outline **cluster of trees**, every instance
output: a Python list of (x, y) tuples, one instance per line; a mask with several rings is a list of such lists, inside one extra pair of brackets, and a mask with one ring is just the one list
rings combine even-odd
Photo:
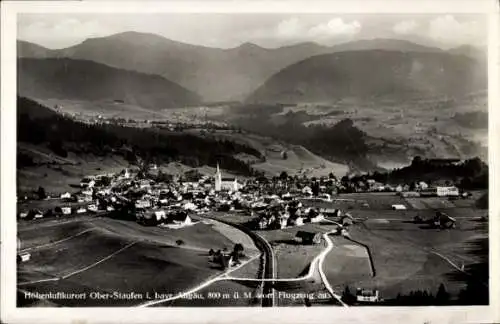
[[(206, 165), (216, 166), (217, 161), (227, 169), (246, 175), (254, 175), (250, 164), (239, 160), (233, 157), (239, 153), (246, 153), (262, 159), (261, 152), (249, 146), (225, 140), (211, 139), (189, 134), (178, 134), (158, 129), (135, 128), (109, 124), (101, 125), (90, 125), (78, 122), (58, 114), (39, 104), (26, 98), (18, 97), (18, 141), (40, 145), (45, 145), (58, 155), (65, 157), (69, 151), (77, 153), (90, 153), (100, 156), (111, 154), (121, 154), (131, 162), (135, 162), (138, 156), (147, 159), (152, 156), (163, 162), (177, 161), (195, 167)], [(29, 165), (32, 161), (23, 157), (21, 161), (23, 166)]]
[(209, 256), (212, 257), (212, 261), (220, 266), (223, 271), (229, 266), (229, 258), (232, 258), (233, 262), (238, 263), (240, 258), (244, 257), (244, 246), (240, 243), (236, 243), (233, 248), (233, 251), (227, 257), (226, 253), (228, 249), (224, 247), (222, 251), (218, 250), (216, 251), (212, 249), (209, 250)]
[(349, 178), (346, 176), (342, 178), (342, 182), (353, 182), (364, 181), (371, 179), (383, 183), (408, 183), (411, 187), (416, 180), (425, 181), (430, 185), (434, 181), (448, 179), (448, 184), (451, 185), (455, 184), (465, 190), (482, 189), (488, 188), (488, 166), (478, 157), (467, 160), (459, 164), (437, 164), (417, 156), (413, 160), (410, 166), (383, 173), (377, 171)]

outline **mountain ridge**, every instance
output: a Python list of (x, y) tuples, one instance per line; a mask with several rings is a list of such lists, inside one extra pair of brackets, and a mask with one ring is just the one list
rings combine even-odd
[(198, 95), (169, 80), (157, 75), (151, 75), (134, 71), (118, 69), (88, 60), (77, 60), (66, 58), (46, 58), (42, 59), (20, 58), (18, 62), (18, 95), (40, 99), (65, 99), (95, 101), (106, 100), (120, 101), (155, 110), (190, 105), (197, 105), (200, 101)]
[(76, 45), (59, 50), (41, 49), (34, 44), (31, 49), (27, 42), (18, 47), (20, 57), (64, 57), (88, 60), (118, 68), (159, 75), (199, 94), (206, 101), (242, 100), (254, 91), (273, 75), (287, 66), (316, 55), (349, 50), (368, 50), (386, 47), (393, 49), (398, 48), (403, 51), (412, 51), (439, 52), (444, 50), (401, 40), (383, 38), (350, 42), (331, 46), (325, 46), (312, 42), (304, 42), (273, 48), (267, 48), (248, 42), (243, 43), (236, 47), (226, 49), (190, 44), (172, 40), (157, 34), (133, 32), (124, 32), (104, 37), (90, 38)]

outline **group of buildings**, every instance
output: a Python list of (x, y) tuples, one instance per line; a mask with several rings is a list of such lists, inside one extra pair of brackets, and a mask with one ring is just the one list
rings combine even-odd
[(345, 225), (352, 223), (352, 217), (339, 210), (323, 211), (302, 205), (303, 199), (316, 199), (324, 201), (332, 201), (332, 197), (343, 191), (350, 186), (367, 191), (385, 191), (389, 190), (402, 195), (424, 196), (428, 195), (445, 196), (458, 196), (461, 192), (455, 187), (432, 187), (424, 182), (417, 182), (409, 192), (409, 185), (404, 184), (393, 187), (370, 179), (363, 183), (346, 183), (345, 179), (339, 181), (335, 176), (315, 178), (281, 176), (270, 179), (262, 177), (243, 180), (232, 177), (223, 177), (218, 164), (214, 176), (200, 176), (166, 181), (156, 180), (152, 177), (146, 176), (137, 170), (126, 169), (116, 174), (105, 174), (85, 177), (80, 183), (81, 190), (76, 193), (62, 193), (58, 198), (60, 202), (56, 207), (42, 211), (38, 209), (20, 210), (19, 217), (27, 219), (87, 213), (107, 213), (114, 212), (128, 218), (132, 218), (145, 225), (157, 225), (173, 227), (189, 226), (194, 223), (189, 215), (193, 213), (205, 213), (211, 211), (245, 210), (253, 216), (255, 229), (281, 229), (292, 226), (300, 227), (306, 223), (317, 223), (323, 221), (326, 216), (335, 214), (339, 222)]

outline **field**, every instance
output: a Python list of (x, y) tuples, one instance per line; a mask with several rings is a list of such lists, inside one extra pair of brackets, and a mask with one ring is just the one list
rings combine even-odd
[[(310, 177), (314, 177), (326, 176), (331, 172), (340, 177), (346, 174), (349, 169), (347, 165), (332, 162), (317, 155), (300, 145), (292, 145), (269, 137), (247, 133), (239, 133), (235, 131), (217, 131), (213, 133), (205, 133), (205, 136), (210, 136), (219, 139), (229, 140), (238, 143), (250, 146), (259, 151), (266, 158), (265, 162), (260, 162), (250, 159), (252, 163), (252, 168), (263, 172), (269, 176), (275, 176), (285, 171), (290, 175), (296, 175), (305, 174)], [(283, 159), (282, 152), (287, 152), (287, 158)], [(198, 133), (202, 130), (193, 130), (194, 133)], [(246, 160), (243, 156), (241, 160)]]
[[(64, 299), (48, 300), (62, 306), (129, 306), (136, 305), (151, 297), (156, 292), (160, 293), (177, 294), (221, 273), (219, 267), (208, 262), (208, 249), (213, 248), (232, 247), (234, 243), (209, 225), (200, 222), (192, 226), (176, 230), (171, 230), (155, 227), (144, 227), (133, 222), (102, 218), (83, 217), (72, 221), (60, 222), (52, 221), (35, 226), (21, 224), (18, 234), (22, 249), (30, 249), (31, 259), (18, 265), (18, 288), (25, 291), (47, 292), (86, 293), (86, 300)], [(123, 294), (115, 298), (101, 299), (90, 296), (91, 292)], [(180, 247), (175, 244), (178, 239), (185, 241)], [(19, 305), (29, 304), (29, 300), (20, 300)], [(125, 295), (133, 292), (141, 296), (132, 297)]]
[(329, 282), (335, 290), (342, 291), (343, 285), (351, 285), (359, 280), (369, 279), (374, 275), (372, 270), (371, 263), (367, 249), (363, 246), (348, 240), (342, 237), (330, 235), (335, 247), (327, 256), (324, 262), (324, 270)]
[[(465, 282), (458, 275), (461, 270), (482, 262), (481, 258), (473, 250), (474, 241), (487, 235), (487, 224), (478, 221), (479, 217), (487, 214), (486, 210), (479, 210), (474, 207), (474, 199), (449, 201), (445, 198), (434, 197), (414, 199), (428, 208), (414, 209), (409, 203), (408, 210), (394, 211), (386, 208), (394, 203), (397, 196), (382, 194), (369, 195), (365, 194), (353, 194), (348, 197), (355, 200), (366, 200), (373, 209), (364, 207), (357, 203), (351, 203), (349, 212), (358, 220), (349, 230), (350, 236), (355, 242), (332, 236), (335, 247), (325, 260), (325, 271), (334, 289), (340, 291), (349, 285), (351, 291), (356, 288), (375, 288), (380, 290), (381, 297), (387, 299), (395, 298), (399, 294), (408, 294), (413, 290), (426, 290), (434, 295), (442, 282), (454, 299), (460, 290), (465, 287)], [(433, 228), (426, 224), (415, 224), (412, 217), (419, 215), (425, 219), (433, 218), (436, 210), (443, 211), (457, 219), (456, 228), (444, 229)], [(374, 270), (373, 277), (369, 265), (371, 260)], [(484, 278), (475, 278), (474, 280), (488, 280)], [(368, 248), (363, 253), (363, 246)], [(330, 206), (338, 206), (333, 202)], [(347, 194), (340, 197), (345, 198)]]
[(42, 147), (18, 143), (18, 151), (31, 157), (36, 161), (37, 165), (28, 167), (18, 168), (17, 175), (17, 188), (18, 194), (37, 190), (39, 186), (44, 186), (47, 195), (58, 195), (67, 192), (76, 192), (81, 179), (86, 176), (107, 173), (119, 172), (130, 165), (122, 157), (116, 156), (98, 157), (90, 154), (77, 156), (70, 152), (66, 158), (59, 157), (49, 150)]

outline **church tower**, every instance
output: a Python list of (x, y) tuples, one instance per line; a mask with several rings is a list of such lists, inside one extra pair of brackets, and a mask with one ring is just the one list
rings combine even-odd
[(215, 176), (215, 191), (221, 191), (222, 187), (222, 176), (220, 172), (219, 165), (217, 162), (217, 170)]

